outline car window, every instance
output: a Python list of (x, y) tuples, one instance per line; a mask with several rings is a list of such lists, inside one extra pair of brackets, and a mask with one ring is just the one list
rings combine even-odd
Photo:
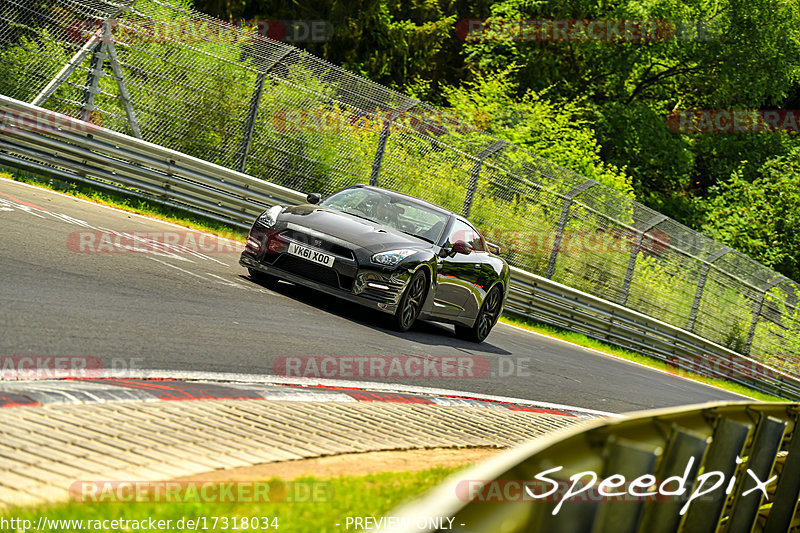
[(461, 220), (457, 219), (451, 229), (445, 246), (451, 246), (457, 241), (464, 241), (470, 244), (475, 251), (485, 251), (485, 244), (482, 236), (476, 229), (469, 224)]
[(434, 243), (438, 242), (447, 223), (449, 215), (443, 212), (432, 209), (424, 204), (415, 202), (411, 199), (400, 195), (360, 188), (354, 188), (341, 190), (320, 202), (321, 206), (346, 212), (390, 227)]

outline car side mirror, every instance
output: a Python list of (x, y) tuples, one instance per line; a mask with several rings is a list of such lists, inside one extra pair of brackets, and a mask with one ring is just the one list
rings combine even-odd
[(455, 253), (459, 253), (467, 255), (473, 251), (473, 247), (468, 243), (462, 240), (459, 240), (453, 243), (452, 249)]
[(494, 254), (498, 255), (502, 252), (502, 248), (498, 245), (493, 243), (487, 242), (486, 245), (489, 251)]
[(309, 193), (306, 198), (308, 203), (311, 204), (318, 204), (321, 199), (321, 194), (319, 193)]

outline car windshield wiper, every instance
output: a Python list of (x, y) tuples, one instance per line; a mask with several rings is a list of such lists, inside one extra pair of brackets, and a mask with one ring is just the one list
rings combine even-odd
[(402, 232), (402, 233), (410, 235), (423, 240), (432, 244), (434, 242), (427, 238), (417, 234), (410, 232), (398, 229), (398, 231)]
[(347, 209), (339, 209), (341, 212), (363, 219), (367, 220), (371, 222), (378, 222), (366, 216), (357, 214)]

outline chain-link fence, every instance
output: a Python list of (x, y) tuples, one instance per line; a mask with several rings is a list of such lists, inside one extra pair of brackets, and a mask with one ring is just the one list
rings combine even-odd
[(800, 322), (797, 284), (754, 261), (602, 185), (482, 132), (481, 125), (492, 118), (476, 112), (470, 116), (454, 116), (346, 71), (291, 46), (262, 37), (254, 27), (235, 26), (198, 13), (179, 0), (50, 0), (6, 0), (0, 9), (0, 93), (90, 121), (296, 190), (329, 193), (345, 185), (369, 182), (415, 195), (469, 216), (491, 240), (501, 245), (511, 264), (651, 316), (795, 375), (800, 361)]

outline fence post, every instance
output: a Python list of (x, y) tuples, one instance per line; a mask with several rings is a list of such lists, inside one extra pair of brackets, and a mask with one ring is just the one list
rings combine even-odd
[(104, 33), (107, 38), (100, 46), (100, 52), (104, 52), (114, 74), (119, 95), (118, 98), (122, 102), (133, 137), (142, 138), (138, 123), (135, 114), (130, 96), (125, 83), (121, 64), (117, 54), (110, 25), (108, 21), (103, 21)]
[(259, 68), (256, 80), (254, 91), (251, 97), (247, 118), (245, 122), (241, 143), (237, 155), (237, 159), (234, 168), (240, 172), (244, 172), (245, 166), (252, 140), (252, 136), (262, 96), (266, 78), (270, 71), (290, 54), (297, 49), (293, 47), (291, 47), (278, 57)]
[(510, 141), (502, 140), (496, 140), (479, 153), (474, 164), (468, 189), (462, 210), (462, 215), (468, 218), (472, 203), (475, 191), (476, 191), (482, 163), (486, 158), (502, 149)]
[[(99, 28), (68, 62), (31, 102), (33, 105), (42, 106), (73, 73), (89, 54), (93, 52), (102, 39), (105, 31), (105, 23), (103, 27)], [(114, 18), (122, 11), (132, 6), (138, 0), (126, 0), (113, 8), (103, 20), (106, 21)]]
[(554, 274), (556, 265), (557, 257), (559, 253), (562, 240), (570, 209), (574, 198), (599, 183), (594, 180), (587, 180), (569, 191), (564, 197), (564, 202), (562, 206), (561, 214), (557, 228), (556, 233), (547, 268), (546, 277), (551, 280)]
[(99, 80), (104, 74), (103, 67), (108, 56), (102, 43), (108, 36), (105, 31), (105, 22), (101, 29), (100, 47), (94, 46), (90, 62), (90, 68), (87, 77), (86, 86), (83, 93), (81, 109), (81, 119), (88, 121), (91, 115), (91, 112), (95, 110), (94, 99), (99, 90)]
[(638, 254), (641, 250), (643, 239), (646, 233), (668, 218), (666, 215), (661, 214), (652, 218), (645, 226), (638, 230), (634, 245), (631, 252), (625, 278), (618, 303), (621, 305), (626, 305), (628, 295), (634, 271), (636, 261)]
[(397, 109), (393, 110), (384, 118), (381, 132), (374, 160), (369, 183), (372, 186), (377, 186), (378, 182), (378, 177), (382, 166), (382, 162), (385, 151), (386, 144), (391, 131), (391, 123), (401, 114), (408, 111), (420, 103), (417, 99), (410, 99)]
[(688, 331), (693, 331), (694, 326), (702, 297), (704, 287), (711, 265), (716, 261), (732, 250), (729, 246), (724, 246), (709, 256), (707, 260), (703, 262), (702, 270), (699, 279), (693, 304), (687, 324), (684, 329)]
[(756, 328), (762, 312), (764, 300), (766, 295), (769, 291), (780, 283), (786, 280), (787, 278), (783, 276), (779, 276), (772, 281), (766, 283), (761, 287), (759, 295), (754, 303), (753, 310), (753, 314), (750, 327), (744, 349), (744, 354), (749, 356)]

